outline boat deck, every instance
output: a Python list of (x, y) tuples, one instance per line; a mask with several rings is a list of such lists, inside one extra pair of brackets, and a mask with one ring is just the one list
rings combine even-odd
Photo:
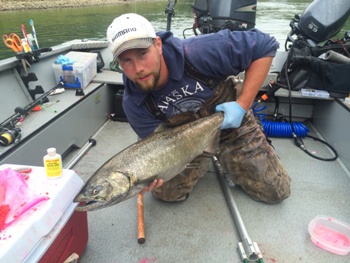
[[(146, 193), (144, 207), (146, 243), (140, 245), (137, 240), (137, 201), (136, 197), (105, 209), (88, 212), (89, 232), (89, 241), (80, 262), (84, 263), (95, 262), (117, 263), (122, 262), (146, 263), (167, 262), (242, 262), (237, 247), (241, 240), (213, 165), (206, 175), (199, 181), (191, 195), (186, 201), (178, 203), (168, 203), (155, 199), (150, 193)], [(349, 255), (341, 256), (326, 251), (313, 244), (308, 233), (308, 224), (316, 215), (326, 215), (349, 223), (350, 214), (349, 203), (350, 179), (348, 169), (339, 161), (327, 162), (312, 158), (295, 146), (292, 139), (272, 138), (273, 145), (292, 179), (291, 196), (280, 204), (270, 205), (254, 201), (238, 187), (233, 187), (231, 190), (249, 236), (253, 242), (257, 242), (265, 262), (349, 262)], [(130, 127), (128, 123), (108, 121), (94, 137), (97, 143), (73, 168), (84, 180), (88, 179), (95, 170), (116, 153), (136, 141), (137, 137)], [(307, 148), (318, 155), (328, 158), (332, 156), (328, 148), (312, 139), (303, 138)]]
[[(350, 130), (349, 109), (344, 109), (338, 102), (331, 100), (319, 100), (315, 102), (302, 97), (303, 103), (293, 105), (293, 117), (312, 120), (321, 133), (338, 150), (340, 158), (333, 162), (320, 161), (309, 156), (295, 146), (292, 139), (271, 138), (273, 145), (292, 179), (291, 196), (280, 204), (269, 205), (253, 200), (237, 187), (231, 189), (250, 239), (258, 244), (265, 262), (281, 263), (298, 262), (350, 262), (350, 255), (342, 256), (333, 254), (318, 247), (311, 242), (308, 230), (308, 223), (318, 215), (325, 215), (345, 222), (350, 223), (349, 197), (350, 181), (349, 175), (350, 149), (347, 130)], [(88, 212), (88, 221), (89, 241), (80, 262), (126, 263), (219, 262), (242, 262), (237, 247), (241, 239), (213, 165), (205, 176), (201, 178), (189, 198), (182, 203), (168, 203), (157, 200), (149, 193), (145, 193), (145, 224), (146, 242), (142, 244), (137, 243), (137, 202), (136, 197), (105, 209)], [(120, 74), (106, 70), (102, 73), (98, 73), (89, 87), (84, 90), (85, 96), (76, 98), (75, 91), (69, 90), (52, 98), (53, 101), (61, 100), (46, 111), (42, 110), (37, 115), (31, 114), (22, 125), (22, 144), (12, 145), (0, 150), (0, 164), (9, 163), (27, 165), (42, 165), (42, 158), (47, 148), (55, 146), (64, 158), (64, 164), (69, 166), (79, 150), (67, 154), (70, 150), (82, 148), (92, 135), (97, 142), (72, 168), (85, 181), (108, 159), (138, 139), (127, 122), (105, 122), (111, 112), (115, 90), (122, 85)], [(71, 50), (72, 44), (53, 48), (52, 54), (43, 55), (41, 62), (32, 66), (30, 70), (38, 75), (38, 84), (43, 85), (46, 91), (55, 85), (53, 74), (47, 74), (47, 68), (51, 66), (58, 55)], [(25, 105), (28, 95), (26, 89), (20, 86), (14, 64), (19, 62), (13, 59), (8, 62), (0, 64), (0, 77), (3, 91), (7, 86), (17, 87), (14, 105)], [(324, 145), (305, 137), (304, 142), (309, 151), (315, 152), (318, 156), (331, 157), (329, 149)], [(107, 67), (111, 57), (109, 48), (101, 49)], [(32, 121), (40, 116), (45, 119), (44, 123)], [(6, 107), (8, 115), (13, 114), (13, 107)], [(309, 135), (319, 135), (314, 129)], [(84, 42), (89, 48), (90, 42)], [(29, 131), (35, 125), (35, 131)]]

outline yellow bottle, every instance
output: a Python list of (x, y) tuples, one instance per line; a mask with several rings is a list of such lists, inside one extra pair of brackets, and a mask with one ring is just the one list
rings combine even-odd
[(25, 52), (31, 52), (31, 49), (26, 39), (21, 39), (22, 45), (23, 48)]
[(47, 155), (45, 155), (43, 159), (44, 163), (44, 165), (47, 177), (51, 179), (53, 179), (58, 178), (62, 176), (62, 160), (61, 155), (57, 154), (56, 149), (54, 148), (50, 148), (48, 149), (47, 150)]

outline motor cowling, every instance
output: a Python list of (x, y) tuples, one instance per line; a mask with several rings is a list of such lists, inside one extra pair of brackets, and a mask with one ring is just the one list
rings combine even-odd
[(256, 14), (256, 10), (257, 0), (196, 0), (192, 8), (196, 19), (195, 23), (200, 32), (204, 34), (208, 33), (217, 32), (223, 29), (227, 28), (231, 30), (245, 30), (250, 29), (255, 27)]
[(336, 35), (342, 28), (346, 22), (350, 15), (350, 0), (315, 0), (306, 8), (301, 16), (297, 26), (301, 33), (306, 37), (318, 43), (322, 42)]

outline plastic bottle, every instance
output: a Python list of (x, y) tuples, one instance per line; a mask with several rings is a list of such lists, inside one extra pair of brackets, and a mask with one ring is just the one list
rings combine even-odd
[(60, 155), (56, 152), (56, 148), (51, 148), (47, 149), (47, 155), (45, 155), (43, 159), (44, 163), (44, 165), (47, 177), (51, 179), (60, 178), (62, 175), (62, 160), (61, 155)]

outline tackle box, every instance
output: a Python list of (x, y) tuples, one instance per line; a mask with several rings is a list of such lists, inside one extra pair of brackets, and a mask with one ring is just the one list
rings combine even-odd
[(97, 53), (71, 51), (64, 56), (68, 59), (74, 63), (70, 64), (64, 64), (54, 63), (52, 66), (54, 71), (56, 82), (57, 83), (64, 81), (64, 87), (69, 88), (83, 89), (87, 87), (87, 86), (96, 75), (97, 73)]
[[(32, 169), (27, 180), (28, 188), (30, 192), (40, 196), (49, 196), (48, 200), (39, 203), (25, 213), (16, 221), (5, 229), (0, 231), (0, 262), (9, 262), (13, 263), (20, 262), (30, 263), (35, 262), (44, 263), (48, 262), (52, 263), (57, 262), (62, 263), (74, 253), (80, 257), (85, 249), (88, 239), (88, 234), (87, 213), (75, 211), (77, 204), (72, 202), (75, 196), (83, 186), (83, 180), (72, 170), (63, 169), (63, 177), (56, 179), (50, 179), (46, 176), (44, 167), (40, 167), (30, 166)], [(8, 168), (21, 168), (21, 165), (11, 165), (5, 164), (0, 166), (0, 170)]]

